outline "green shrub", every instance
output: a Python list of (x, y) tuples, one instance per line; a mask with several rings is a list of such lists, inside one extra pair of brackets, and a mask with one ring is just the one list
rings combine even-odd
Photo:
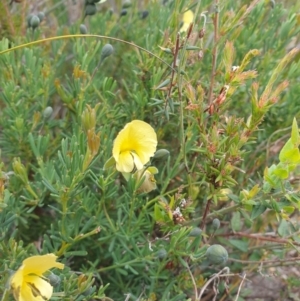
[[(80, 6), (81, 16), (75, 24), (67, 26), (67, 3), (55, 1), (34, 16), (18, 1), (1, 3), (0, 8), (8, 12), (1, 22), (0, 61), (0, 146), (1, 150), (0, 195), (0, 293), (3, 300), (21, 299), (24, 288), (17, 285), (22, 278), (33, 299), (50, 298), (34, 277), (48, 279), (54, 288), (53, 298), (65, 300), (201, 300), (204, 295), (228, 300), (246, 297), (245, 281), (256, 273), (267, 274), (270, 267), (293, 265), (300, 257), (290, 257), (291, 251), (299, 246), (299, 227), (297, 223), (299, 204), (299, 132), (297, 123), (299, 108), (299, 47), (297, 39), (300, 21), (299, 4), (262, 1), (196, 1), (171, 0), (167, 1), (145, 1), (117, 2), (113, 11), (107, 2), (86, 1)], [(295, 285), (294, 275), (288, 274), (289, 289), (286, 298)], [(221, 260), (210, 254), (215, 248), (223, 254)], [(41, 270), (30, 264), (46, 261)], [(30, 257), (38, 254), (48, 255), (44, 257)]]

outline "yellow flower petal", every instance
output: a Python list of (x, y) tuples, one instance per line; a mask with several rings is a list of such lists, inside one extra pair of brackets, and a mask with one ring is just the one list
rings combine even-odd
[(22, 265), (11, 278), (10, 282), (11, 288), (13, 292), (14, 298), (18, 301), (44, 301), (50, 299), (53, 291), (52, 287), (42, 276), (45, 272), (52, 268), (57, 268), (62, 269), (65, 265), (56, 261), (57, 256), (53, 254), (46, 254), (48, 255), (34, 256), (30, 257), (24, 260)]
[(133, 156), (132, 156), (130, 151), (125, 151), (119, 154), (118, 162), (117, 160), (116, 162), (116, 166), (117, 170), (124, 172), (126, 172), (130, 173), (134, 168), (134, 163)]
[(37, 301), (41, 300), (42, 301), (49, 300), (51, 297), (53, 292), (53, 288), (47, 281), (40, 277), (32, 275), (28, 275), (24, 277), (24, 282), (23, 287), (21, 290), (20, 297), (20, 301), (24, 300), (25, 301)]
[(119, 133), (116, 138), (114, 142), (113, 153), (113, 157), (115, 158), (117, 170), (121, 172), (132, 172), (135, 168), (138, 170), (142, 169), (145, 164), (149, 162), (150, 158), (155, 154), (157, 143), (157, 138), (156, 134), (154, 130), (150, 125), (143, 121), (139, 120), (134, 120), (127, 124)]
[(186, 32), (188, 29), (190, 25), (193, 21), (194, 17), (194, 14), (192, 10), (190, 10), (186, 11), (183, 15), (183, 19), (182, 20), (183, 24), (181, 28), (180, 27), (180, 32)]
[(24, 268), (23, 269), (23, 274), (27, 274), (29, 273), (39, 275), (41, 276), (43, 273), (52, 268), (56, 268), (63, 269), (64, 267), (63, 263), (56, 262), (56, 258), (58, 257), (53, 254), (49, 254), (45, 255), (39, 255), (30, 257), (24, 260), (23, 263)]

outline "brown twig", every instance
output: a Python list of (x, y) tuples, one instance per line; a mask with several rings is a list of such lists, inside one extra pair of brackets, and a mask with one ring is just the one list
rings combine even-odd
[(205, 284), (202, 288), (199, 294), (197, 301), (200, 301), (203, 294), (208, 286), (218, 278), (222, 276), (226, 275), (226, 278), (227, 277), (229, 273), (229, 269), (228, 267), (224, 267), (222, 270), (212, 276)]
[(241, 263), (250, 264), (262, 264), (279, 263), (284, 263), (289, 262), (300, 261), (300, 257), (296, 257), (294, 258), (276, 259), (270, 260), (260, 261), (242, 260), (230, 258), (227, 260), (229, 261)]
[(238, 291), (236, 296), (235, 301), (237, 301), (240, 294), (240, 291), (243, 284), (246, 278), (246, 273), (245, 273), (239, 286)]
[(300, 246), (300, 243), (293, 241), (293, 242), (287, 239), (270, 237), (263, 236), (260, 234), (251, 234), (240, 232), (229, 232), (231, 233), (220, 234), (215, 236), (230, 237), (245, 237), (262, 241), (268, 241), (276, 243), (285, 244), (292, 244), (298, 246)]
[(179, 43), (180, 41), (180, 35), (181, 34), (177, 33), (176, 42), (174, 51), (173, 56), (173, 63), (172, 67), (173, 67), (171, 74), (170, 86), (168, 92), (167, 96), (167, 100), (165, 104), (165, 110), (168, 102), (171, 96), (171, 92), (172, 90), (174, 77), (176, 72), (177, 62), (178, 55), (180, 47)]
[(207, 200), (207, 202), (204, 213), (202, 217), (201, 225), (200, 228), (203, 229), (205, 225), (206, 218), (208, 214), (210, 207), (210, 206), (212, 199), (208, 199), (210, 200)]

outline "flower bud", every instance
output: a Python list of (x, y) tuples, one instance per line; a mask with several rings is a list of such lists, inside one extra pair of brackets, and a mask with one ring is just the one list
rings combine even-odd
[(110, 44), (105, 44), (102, 49), (101, 54), (100, 60), (101, 62), (106, 58), (112, 54), (114, 50), (113, 46)]
[(20, 117), (16, 117), (15, 121), (15, 125), (16, 129), (20, 131), (23, 130), (24, 126), (24, 119)]
[(214, 218), (216, 219), (213, 219), (212, 224), (213, 227), (216, 231), (220, 226), (220, 220), (218, 218)]
[(228, 259), (228, 253), (226, 249), (222, 246), (218, 244), (216, 244), (211, 246), (207, 249), (206, 254), (207, 260), (212, 264), (217, 264), (215, 265), (224, 264)]
[(88, 15), (92, 15), (96, 14), (97, 9), (96, 8), (95, 4), (87, 4), (85, 8), (85, 13), (86, 17)]
[(31, 19), (30, 20), (30, 26), (34, 29), (38, 27), (40, 23), (40, 19), (37, 17), (39, 16), (33, 15)]
[(202, 232), (202, 230), (198, 227), (196, 227), (192, 229), (189, 234), (190, 237), (196, 237), (201, 236)]
[(205, 28), (201, 28), (203, 29), (200, 29), (199, 34), (199, 38), (202, 39), (204, 37), (206, 29), (205, 31)]
[(41, 23), (45, 17), (45, 13), (43, 12), (39, 12), (37, 15), (40, 21)]
[(154, 155), (153, 159), (160, 159), (166, 156), (169, 156), (170, 154), (170, 152), (168, 150), (164, 149), (160, 149), (156, 151)]
[(81, 34), (87, 34), (88, 31), (87, 30), (86, 26), (83, 24), (81, 24), (79, 28)]
[[(138, 193), (148, 193), (157, 188), (156, 183), (154, 176), (154, 174), (158, 173), (158, 171), (155, 167), (151, 166), (145, 170), (143, 169), (136, 172), (135, 172), (134, 176), (139, 185), (138, 189), (137, 190)], [(143, 181), (142, 182), (142, 183), (139, 182)]]
[(12, 164), (13, 168), (15, 174), (19, 176), (23, 182), (24, 183), (28, 183), (28, 179), (27, 172), (25, 167), (21, 162), (19, 158), (15, 158)]
[(53, 112), (53, 108), (49, 106), (48, 107), (47, 106), (43, 112), (43, 118), (46, 120), (48, 120), (51, 116)]

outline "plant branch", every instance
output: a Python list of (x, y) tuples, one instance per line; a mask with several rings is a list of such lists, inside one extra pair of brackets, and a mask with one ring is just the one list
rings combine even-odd
[(209, 91), (208, 98), (208, 102), (209, 106), (211, 106), (213, 101), (213, 90), (214, 82), (216, 71), (216, 67), (218, 51), (219, 31), (219, 0), (215, 0), (215, 9), (216, 9), (213, 21), (214, 25), (214, 46), (212, 52), (212, 64), (211, 77)]
[(294, 241), (292, 242), (291, 240), (287, 239), (278, 238), (262, 236), (261, 234), (251, 234), (240, 232), (229, 232), (231, 233), (220, 234), (215, 236), (224, 237), (246, 237), (251, 239), (255, 239), (261, 241), (266, 241), (283, 244), (289, 244), (293, 245), (300, 246), (300, 243)]

